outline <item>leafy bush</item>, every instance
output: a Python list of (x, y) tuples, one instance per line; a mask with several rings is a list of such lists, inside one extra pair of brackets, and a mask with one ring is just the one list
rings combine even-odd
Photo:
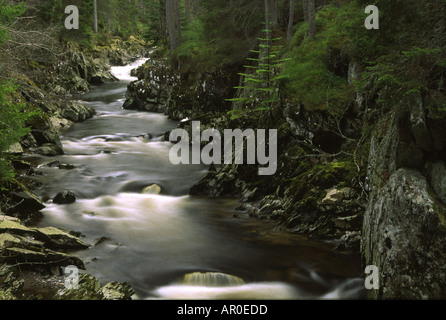
[(290, 60), (284, 66), (282, 73), (284, 77), (282, 81), (283, 94), (291, 101), (302, 104), (308, 110), (325, 110), (335, 114), (345, 109), (345, 105), (351, 100), (352, 87), (348, 83), (347, 79), (348, 73), (348, 63), (353, 47), (348, 33), (354, 29), (361, 13), (353, 3), (340, 8), (329, 6), (318, 12), (316, 23), (317, 31), (316, 39), (312, 40), (307, 37), (308, 29), (308, 23), (301, 23), (297, 28), (290, 45), (289, 52), (287, 56)]
[(174, 58), (178, 59), (183, 65), (187, 65), (190, 69), (192, 71), (198, 72), (206, 70), (210, 70), (221, 64), (224, 59), (222, 56), (217, 53), (216, 47), (206, 40), (205, 31), (205, 25), (200, 19), (196, 19), (186, 26), (182, 33), (183, 41), (179, 48), (178, 48), (174, 54)]
[(389, 55), (384, 55), (380, 57), (375, 61), (370, 61), (368, 66), (362, 76), (361, 80), (356, 82), (356, 86), (358, 91), (370, 90), (377, 93), (379, 97), (377, 103), (382, 106), (394, 106), (396, 101), (403, 101), (408, 96), (415, 94), (424, 97), (429, 103), (428, 107), (432, 117), (443, 118), (445, 114), (444, 107), (446, 101), (440, 90), (442, 86), (446, 63), (446, 51), (436, 48), (421, 48), (415, 46), (409, 50), (405, 50)]
[(12, 157), (9, 151), (12, 145), (19, 142), (21, 138), (29, 132), (29, 128), (25, 128), (25, 122), (36, 113), (25, 109), (25, 104), (11, 102), (10, 100), (17, 87), (9, 83), (0, 84), (0, 188), (3, 189), (14, 176), (14, 171), (10, 163)]

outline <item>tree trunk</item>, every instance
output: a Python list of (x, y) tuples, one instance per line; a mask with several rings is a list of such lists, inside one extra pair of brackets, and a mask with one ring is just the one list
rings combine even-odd
[(179, 0), (174, 0), (174, 4), (175, 22), (175, 29), (177, 37), (177, 47), (182, 43), (182, 39), (181, 20), (181, 14), (180, 9)]
[(98, 19), (97, 4), (97, 0), (94, 0), (93, 4), (94, 6), (94, 23), (93, 28), (95, 33), (98, 33)]
[(308, 4), (309, 0), (303, 0), (303, 9), (304, 21), (307, 22), (308, 22), (309, 18), (308, 20)]
[(314, 39), (316, 35), (316, 31), (315, 12), (315, 0), (308, 0), (308, 10), (309, 30), (309, 37), (310, 39)]
[(168, 41), (168, 37), (166, 21), (166, 5), (165, 0), (159, 0), (159, 33), (160, 39), (161, 39), (167, 43)]
[(192, 3), (192, 19), (194, 19), (199, 16), (200, 11), (199, 0), (190, 0)]
[(294, 14), (295, 0), (290, 0), (289, 3), (290, 6), (289, 11), (289, 17), (287, 34), (287, 38), (290, 43), (291, 40), (293, 35), (292, 31), (294, 23)]
[(277, 27), (278, 23), (278, 0), (272, 0), (271, 4), (271, 27), (273, 28)]
[(191, 0), (185, 0), (185, 5), (186, 15), (187, 23), (190, 23), (192, 20), (192, 11), (193, 9), (191, 8), (192, 4), (191, 5)]
[(174, 2), (175, 0), (166, 0), (166, 22), (170, 45), (170, 51), (172, 52), (176, 49), (177, 45), (177, 40), (175, 26), (175, 15), (174, 8), (175, 10)]

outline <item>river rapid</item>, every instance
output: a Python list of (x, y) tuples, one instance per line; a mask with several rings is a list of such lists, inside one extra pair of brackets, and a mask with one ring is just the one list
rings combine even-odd
[[(54, 157), (33, 156), (43, 174), (36, 177), (43, 185), (34, 191), (43, 199), (52, 199), (58, 192), (68, 190), (76, 194), (77, 202), (67, 205), (58, 205), (48, 201), (43, 211), (44, 217), (39, 226), (65, 227), (82, 233), (84, 241), (91, 245), (90, 249), (73, 253), (85, 261), (87, 271), (103, 282), (115, 281), (128, 282), (136, 291), (134, 299), (354, 299), (363, 297), (363, 286), (359, 258), (334, 252), (334, 243), (311, 241), (302, 236), (277, 231), (271, 222), (256, 220), (234, 210), (238, 205), (237, 199), (194, 197), (188, 195), (188, 189), (206, 173), (207, 167), (200, 165), (172, 165), (169, 160), (170, 143), (163, 140), (164, 133), (177, 127), (178, 123), (161, 114), (128, 110), (122, 108), (128, 83), (136, 79), (130, 76), (130, 70), (145, 62), (140, 60), (129, 66), (111, 68), (120, 81), (95, 87), (88, 93), (78, 97), (81, 102), (96, 108), (97, 116), (60, 133), (65, 155)], [(162, 194), (143, 194), (142, 189), (153, 184), (161, 186)], [(53, 161), (71, 165), (64, 169), (47, 165)]]

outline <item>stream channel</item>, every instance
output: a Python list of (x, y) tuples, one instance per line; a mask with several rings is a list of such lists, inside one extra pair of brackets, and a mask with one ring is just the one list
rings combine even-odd
[[(250, 218), (234, 209), (239, 205), (237, 199), (194, 197), (188, 195), (188, 189), (205, 175), (207, 167), (200, 165), (172, 165), (169, 160), (170, 143), (163, 140), (164, 133), (177, 127), (178, 123), (161, 114), (122, 109), (128, 84), (136, 79), (130, 76), (130, 70), (142, 64), (142, 60), (124, 67), (112, 67), (112, 71), (121, 81), (93, 87), (90, 92), (77, 97), (83, 103), (96, 109), (97, 115), (93, 118), (73, 126), (60, 134), (65, 154), (55, 157), (33, 156), (43, 174), (36, 177), (43, 184), (34, 192), (43, 199), (52, 199), (58, 192), (68, 190), (76, 194), (77, 202), (66, 205), (58, 205), (48, 201), (43, 211), (44, 217), (39, 226), (65, 227), (82, 233), (82, 240), (91, 245), (89, 249), (73, 253), (85, 261), (86, 271), (105, 283), (111, 281), (127, 282), (136, 290), (135, 299), (354, 299), (362, 298), (364, 285), (361, 275), (359, 258), (334, 252), (334, 244), (310, 240), (302, 236), (276, 231), (273, 223)], [(140, 191), (154, 183), (162, 187), (162, 194), (145, 194)], [(67, 169), (48, 166), (53, 161), (73, 165)]]

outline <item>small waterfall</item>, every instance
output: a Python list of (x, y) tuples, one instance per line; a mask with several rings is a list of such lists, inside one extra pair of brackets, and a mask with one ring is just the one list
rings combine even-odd
[(199, 272), (190, 273), (185, 275), (183, 279), (183, 283), (189, 285), (209, 286), (213, 287), (232, 286), (242, 285), (246, 283), (240, 278), (236, 276), (231, 275), (217, 272), (207, 272), (203, 273)]
[(143, 64), (149, 59), (145, 58), (144, 59), (140, 59), (136, 61), (129, 65), (123, 66), (112, 66), (111, 69), (111, 73), (117, 78), (122, 81), (130, 81), (139, 80), (135, 77), (131, 76), (131, 72), (132, 70), (137, 68)]
[(194, 272), (184, 275), (180, 282), (159, 288), (153, 292), (158, 299), (189, 300), (201, 300), (205, 299), (218, 300), (228, 300), (237, 299), (235, 300), (257, 299), (261, 300), (266, 299), (284, 300), (295, 299), (300, 296), (296, 289), (289, 285), (279, 282), (247, 283), (242, 279), (233, 275), (217, 272)]

